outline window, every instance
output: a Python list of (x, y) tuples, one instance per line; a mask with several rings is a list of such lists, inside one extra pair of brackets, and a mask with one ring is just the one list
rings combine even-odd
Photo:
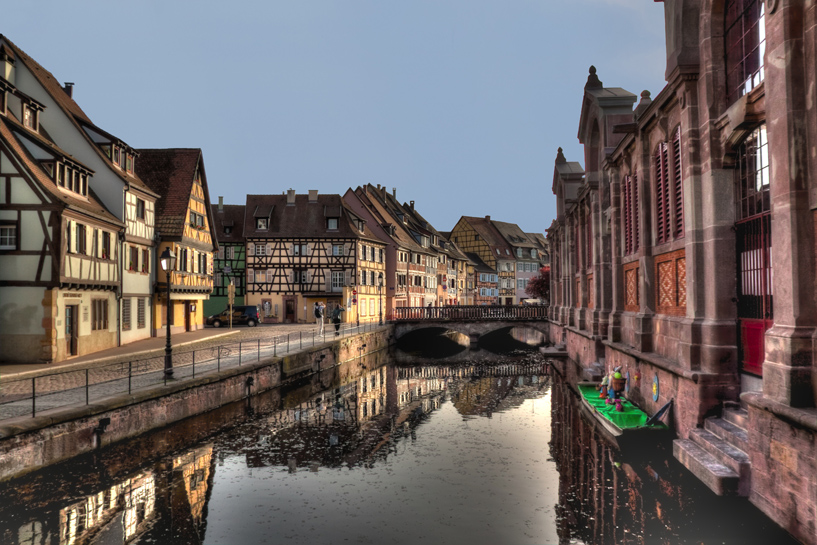
[(37, 110), (25, 104), (23, 104), (23, 125), (26, 127), (36, 131), (37, 129)]
[(531, 258), (536, 259), (538, 256), (537, 250), (535, 249), (531, 249)]
[(309, 282), (308, 275), (308, 271), (304, 269), (297, 269), (293, 271), (294, 279), (294, 283), (299, 284), (305, 284)]
[(383, 249), (379, 249), (379, 260), (378, 260), (381, 264), (384, 260), (384, 253)]
[(131, 330), (131, 298), (123, 297), (122, 300), (122, 329), (126, 331)]
[(221, 260), (223, 260), (225, 257), (225, 248), (224, 246), (220, 246), (217, 253), (217, 258)]
[(306, 256), (308, 255), (308, 245), (306, 244), (294, 244), (293, 247), (293, 255), (297, 255)]
[(234, 257), (235, 247), (233, 246), (227, 246), (225, 249), (225, 253), (226, 259), (232, 260)]
[(0, 226), (0, 250), (17, 250), (17, 226), (5, 224)]
[(340, 290), (343, 288), (345, 277), (344, 271), (332, 271), (331, 279), (333, 291)]
[(660, 244), (684, 237), (683, 212), (683, 189), (681, 164), (680, 126), (676, 131), (670, 146), (665, 143), (660, 143), (655, 155), (656, 225), (656, 244)]
[(374, 286), (375, 284), (376, 286), (375, 279), (375, 275), (374, 271), (370, 271), (370, 284)]
[(86, 254), (86, 246), (87, 242), (86, 235), (86, 226), (81, 224), (76, 224), (76, 241), (77, 253)]
[(93, 299), (91, 303), (91, 310), (92, 330), (108, 330), (108, 303), (107, 299)]
[(523, 279), (517, 279), (517, 289), (519, 290), (524, 289), (525, 285), (525, 280)]
[(266, 218), (256, 218), (256, 229), (259, 230), (267, 230), (268, 228), (268, 219)]
[(764, 125), (754, 131), (739, 147), (737, 160), (738, 164), (737, 213), (738, 219), (746, 219), (770, 211), (770, 181), (769, 156), (766, 126)]
[(764, 80), (765, 28), (765, 6), (763, 0), (727, 0), (725, 8), (725, 59), (727, 75), (727, 99), (730, 104), (759, 85)]
[(639, 206), (637, 178), (637, 174), (633, 173), (625, 178), (622, 194), (623, 205), (624, 251), (624, 255), (628, 255), (637, 252), (640, 247), (639, 218)]
[(137, 199), (136, 208), (136, 217), (139, 219), (144, 220), (145, 218), (145, 201), (141, 199)]
[(258, 256), (264, 256), (266, 253), (266, 245), (262, 244), (256, 244), (255, 247), (255, 255)]
[(360, 301), (359, 305), (360, 315), (363, 316), (367, 316), (367, 301), (365, 298), (361, 298)]
[(367, 281), (367, 275), (366, 271), (361, 271), (361, 286), (365, 286), (367, 284), (366, 279)]
[(208, 273), (207, 266), (207, 253), (198, 253), (198, 273), (204, 275)]
[(338, 218), (327, 218), (327, 229), (330, 230), (337, 230), (338, 228)]
[(335, 256), (343, 256), (344, 254), (344, 246), (339, 244), (334, 244), (332, 247), (332, 255)]
[(369, 300), (369, 312), (370, 316), (375, 316), (376, 314), (375, 303), (375, 299), (373, 298)]
[(255, 277), (254, 282), (258, 284), (259, 283), (264, 283), (266, 278), (266, 271), (264, 270), (255, 270)]
[(111, 251), (111, 234), (108, 232), (103, 232), (102, 237), (102, 259), (112, 259), (113, 257)]
[(129, 246), (129, 262), (128, 271), (138, 271), (139, 255), (138, 248), (133, 246)]
[(142, 329), (146, 327), (146, 298), (137, 298), (137, 328)]
[(144, 273), (148, 273), (150, 264), (149, 250), (143, 248), (142, 252), (141, 271)]

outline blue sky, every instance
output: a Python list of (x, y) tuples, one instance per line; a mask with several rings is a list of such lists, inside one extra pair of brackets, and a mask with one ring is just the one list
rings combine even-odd
[(606, 86), (622, 87), (636, 94), (647, 88), (655, 96), (664, 85), (663, 4), (645, 0), (300, 0), (231, 1), (143, 0), (126, 2), (28, 0), (4, 6), (2, 32), (62, 81), (75, 81), (74, 97), (95, 123), (135, 147), (202, 147), (212, 201), (223, 194), (226, 203), (243, 204), (247, 193), (280, 193), (289, 188), (336, 194), (366, 182), (396, 188), (400, 201), (414, 200), (418, 209), (438, 230), (450, 230), (461, 215), (484, 216), (519, 224), (526, 231), (544, 232), (555, 215), (555, 202), (550, 190), (556, 149), (563, 146), (568, 160), (584, 161), (576, 134), (583, 88), (591, 63)]

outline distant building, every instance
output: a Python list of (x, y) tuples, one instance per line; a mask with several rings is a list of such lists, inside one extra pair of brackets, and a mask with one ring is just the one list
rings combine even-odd
[(228, 292), (230, 284), (234, 285), (235, 294), (234, 305), (244, 305), (246, 286), (246, 246), (243, 234), (245, 210), (245, 205), (223, 205), (223, 197), (219, 197), (218, 205), (211, 205), (211, 217), (213, 221), (213, 228), (218, 244), (218, 248), (214, 261), (214, 284), (213, 291), (209, 299), (204, 303), (205, 316), (209, 316), (228, 308)]

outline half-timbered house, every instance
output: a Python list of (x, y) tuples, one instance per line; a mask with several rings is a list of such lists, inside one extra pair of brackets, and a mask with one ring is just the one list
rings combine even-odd
[(30, 127), (43, 124), (54, 143), (93, 173), (93, 177), (68, 161), (55, 166), (54, 175), (63, 188), (85, 182), (106, 209), (126, 226), (122, 237), (111, 243), (118, 247), (121, 284), (119, 288), (118, 307), (113, 324), (119, 324), (119, 342), (126, 343), (151, 336), (150, 301), (155, 263), (154, 256), (154, 212), (157, 195), (144, 184), (136, 173), (137, 153), (122, 140), (94, 124), (73, 98), (73, 83), (61, 85), (55, 77), (4, 36), (0, 34), (0, 47), (3, 51), (2, 66), (6, 80), (20, 91), (21, 99), (12, 98), (13, 108), (20, 109), (23, 124)]
[(157, 283), (153, 318), (157, 335), (167, 326), (167, 304), (171, 306), (170, 318), (172, 331), (192, 331), (204, 327), (204, 303), (209, 297), (213, 288), (213, 258), (217, 243), (213, 231), (213, 222), (210, 216), (210, 201), (202, 153), (201, 149), (139, 149), (138, 174), (145, 183), (162, 198), (157, 203), (156, 227), (160, 243), (156, 251), (158, 257), (168, 246), (176, 256), (175, 270), (170, 272), (171, 293), (169, 303), (166, 295), (168, 278), (165, 272), (157, 269)]
[(220, 195), (218, 205), (211, 205), (211, 216), (218, 245), (218, 249), (214, 262), (214, 286), (210, 298), (204, 303), (205, 317), (225, 310), (229, 303), (228, 291), (231, 284), (234, 290), (234, 305), (244, 305), (246, 274), (245, 258), (246, 246), (243, 234), (245, 209), (245, 205), (225, 205)]
[(375, 236), (365, 220), (345, 205), (339, 194), (321, 195), (311, 189), (307, 195), (298, 195), (291, 189), (281, 195), (248, 195), (245, 208), (244, 233), (247, 248), (246, 261), (246, 304), (258, 305), (264, 319), (272, 322), (303, 323), (315, 322), (314, 303), (324, 303), (329, 311), (340, 305), (345, 309), (343, 321), (357, 320), (353, 305), (359, 307), (359, 318), (373, 320), (381, 313), (380, 300), (385, 304), (385, 293), (378, 291), (380, 275), (385, 274), (385, 244)]
[(516, 258), (510, 246), (496, 227), (489, 216), (482, 218), (462, 216), (453, 229), (451, 235), (455, 243), (461, 248), (463, 252), (476, 254), (487, 266), (496, 272), (498, 279), (498, 296), (492, 304), (501, 304), (508, 305), (517, 303), (516, 296)]
[[(120, 281), (117, 239), (124, 225), (103, 206), (89, 189), (88, 179), (95, 173), (54, 144), (38, 122), (26, 123), (20, 109), (32, 104), (41, 105), (20, 92), (4, 78), (0, 78), (0, 233), (0, 344), (4, 361), (27, 363), (54, 363), (75, 356), (117, 346), (116, 304)], [(58, 174), (69, 169), (79, 174), (70, 178)]]

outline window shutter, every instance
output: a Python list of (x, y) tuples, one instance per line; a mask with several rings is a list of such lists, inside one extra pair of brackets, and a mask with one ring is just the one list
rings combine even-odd
[(344, 271), (344, 284), (348, 286), (349, 285), (351, 284), (351, 279), (352, 271), (348, 269)]
[(625, 179), (624, 184), (624, 189), (622, 197), (623, 203), (622, 207), (623, 211), (624, 235), (624, 254), (627, 255), (632, 253), (632, 204), (631, 197), (632, 177), (628, 175)]
[(656, 238), (656, 243), (660, 244), (664, 242), (668, 239), (668, 234), (665, 225), (667, 220), (666, 207), (667, 203), (665, 198), (666, 186), (665, 172), (666, 162), (665, 160), (666, 156), (663, 142), (658, 147), (655, 158), (656, 170), (656, 219), (657, 223)]
[(683, 194), (683, 187), (681, 161), (681, 130), (679, 126), (675, 133), (672, 143), (673, 157), (673, 171), (674, 209), (675, 214), (674, 223), (674, 238), (681, 238), (684, 234), (684, 217)]
[(248, 243), (247, 247), (247, 251), (248, 255), (255, 255), (255, 245), (252, 243)]
[(631, 214), (632, 234), (632, 251), (634, 252), (639, 250), (640, 246), (640, 223), (639, 200), (638, 195), (639, 193), (637, 171), (632, 176), (631, 194), (632, 208)]
[(274, 270), (272, 269), (267, 269), (266, 274), (266, 280), (268, 283), (272, 283), (273, 282)]

